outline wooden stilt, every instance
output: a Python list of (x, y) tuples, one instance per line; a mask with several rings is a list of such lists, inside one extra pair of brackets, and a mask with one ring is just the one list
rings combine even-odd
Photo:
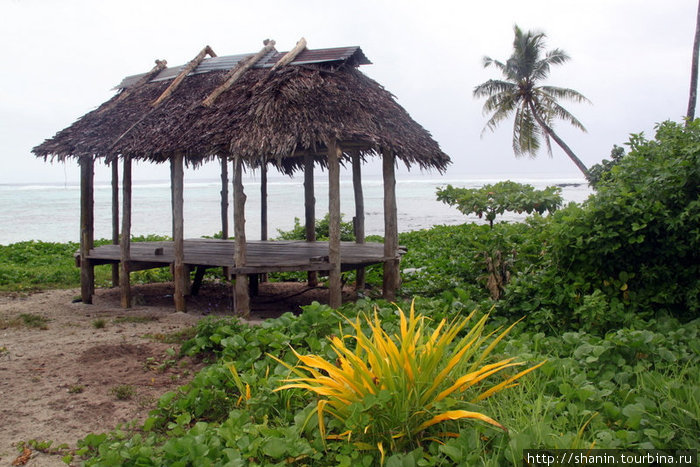
[[(267, 164), (264, 163), (261, 168), (261, 233), (260, 237), (262, 241), (268, 241), (268, 199)], [(259, 282), (267, 282), (267, 274), (260, 274), (256, 276)], [(255, 293), (251, 295), (257, 295), (257, 284), (256, 282)]]
[(329, 188), (329, 261), (330, 265), (329, 276), (329, 306), (333, 308), (339, 308), (342, 304), (341, 264), (340, 243), (340, 169), (339, 161), (342, 151), (336, 139), (332, 138), (328, 144), (328, 166)]
[[(119, 244), (119, 182), (118, 158), (115, 157), (111, 164), (111, 174), (112, 178), (111, 182), (112, 194), (112, 244), (117, 245)], [(112, 264), (112, 287), (119, 287), (119, 264)]]
[[(306, 154), (304, 157), (304, 188), (305, 210), (305, 238), (307, 242), (312, 242), (316, 241), (315, 226), (315, 207), (314, 184), (314, 161), (312, 155)], [(314, 287), (318, 286), (318, 273), (310, 270), (307, 274), (308, 287)]]
[[(243, 164), (240, 155), (235, 155), (234, 160), (233, 188), (234, 204), (234, 228), (235, 246), (234, 261), (236, 267), (240, 267), (245, 266), (246, 260), (245, 208), (246, 196), (244, 192), (242, 180)], [(234, 310), (237, 315), (246, 318), (250, 316), (250, 302), (248, 284), (248, 276), (243, 274), (237, 274), (235, 278), (234, 295)]]
[(186, 303), (185, 298), (187, 286), (189, 281), (186, 277), (187, 270), (184, 263), (184, 221), (183, 214), (184, 192), (184, 175), (183, 152), (177, 152), (171, 157), (172, 177), (171, 181), (173, 200), (172, 198), (173, 213), (172, 211), (173, 225), (174, 259), (174, 297), (175, 309), (179, 312), (186, 312)]
[(91, 157), (80, 158), (81, 174), (81, 216), (80, 239), (80, 264), (81, 296), (82, 302), (86, 304), (91, 304), (94, 291), (94, 266), (88, 258), (89, 252), (94, 246), (94, 159)]
[[(382, 150), (383, 170), (384, 198), (384, 256), (388, 258), (397, 258), (398, 242), (397, 210), (395, 188), (395, 155), (389, 150), (385, 148)], [(384, 263), (383, 284), (383, 295), (386, 300), (394, 300), (396, 297), (396, 291), (398, 287), (399, 273), (398, 271), (399, 265), (398, 259), (389, 260)]]
[(268, 241), (268, 215), (267, 192), (267, 165), (263, 164), (261, 167), (261, 235), (260, 237), (262, 241)]
[(123, 161), (122, 194), (122, 228), (120, 242), (120, 284), (121, 306), (124, 308), (131, 308), (130, 272), (130, 248), (131, 226), (131, 209), (132, 187), (131, 158), (128, 156), (124, 156)]
[[(222, 239), (229, 239), (229, 234), (228, 210), (229, 204), (228, 175), (228, 160), (226, 156), (222, 154), (221, 159), (221, 225)], [(223, 271), (224, 277), (228, 280), (230, 280), (230, 272), (228, 268), (224, 266)]]
[[(361, 161), (359, 153), (356, 151), (352, 153), (352, 163), (353, 185), (355, 205), (354, 230), (356, 243), (361, 244), (365, 243), (365, 221), (364, 202), (361, 175)], [(362, 267), (356, 270), (356, 291), (361, 292), (365, 287), (365, 269)]]

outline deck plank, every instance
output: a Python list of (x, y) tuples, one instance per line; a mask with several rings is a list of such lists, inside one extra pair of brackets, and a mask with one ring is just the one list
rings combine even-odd
[[(235, 240), (214, 239), (185, 239), (184, 244), (184, 261), (187, 266), (226, 267), (231, 268), (231, 273), (245, 274), (292, 271), (325, 271), (329, 270), (328, 255), (328, 243), (320, 241), (315, 242), (297, 241), (251, 241), (246, 243), (247, 254), (245, 267), (237, 268), (234, 259)], [(385, 257), (383, 243), (369, 243), (359, 244), (352, 242), (341, 242), (341, 269), (347, 270), (362, 266), (382, 263), (394, 259)], [(139, 263), (142, 268), (168, 266), (174, 262), (174, 246), (172, 241), (158, 241), (154, 242), (137, 242), (131, 243), (130, 261)], [(89, 251), (88, 259), (97, 264), (119, 263), (120, 258), (119, 245), (108, 245), (97, 246)], [(397, 252), (397, 257), (403, 252), (400, 248)]]

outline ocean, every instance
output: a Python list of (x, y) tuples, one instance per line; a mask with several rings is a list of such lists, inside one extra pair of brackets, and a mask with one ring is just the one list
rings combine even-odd
[[(29, 240), (38, 240), (60, 242), (79, 241), (79, 184), (0, 184), (0, 244), (4, 245)], [(467, 222), (485, 223), (476, 216), (465, 216), (456, 209), (436, 200), (436, 188), (447, 185), (472, 188), (507, 179), (530, 184), (540, 189), (550, 185), (560, 185), (565, 202), (582, 202), (592, 192), (583, 179), (549, 177), (441, 177), (434, 175), (414, 176), (398, 178), (396, 186), (399, 231), (409, 231), (423, 229), (436, 225), (452, 225)], [(169, 181), (133, 181), (132, 235), (156, 234), (171, 235), (170, 190)], [(186, 180), (184, 194), (185, 238), (195, 238), (220, 232), (220, 179)], [(303, 222), (304, 210), (303, 177), (276, 176), (268, 178), (268, 234), (270, 238), (277, 237), (277, 229), (288, 230), (293, 227), (295, 216)], [(383, 190), (381, 176), (364, 176), (363, 182), (366, 234), (383, 234)], [(109, 182), (95, 182), (95, 238), (111, 238), (111, 186)], [(254, 178), (244, 180), (246, 196), (246, 235), (249, 240), (260, 239), (260, 181)], [(354, 214), (354, 199), (351, 179), (345, 175), (341, 180), (341, 209), (344, 221), (350, 221)], [(327, 211), (327, 181), (316, 175), (316, 214), (320, 219)], [(524, 219), (525, 215), (507, 213), (496, 220), (518, 221)], [(233, 231), (232, 204), (230, 200), (229, 232)]]

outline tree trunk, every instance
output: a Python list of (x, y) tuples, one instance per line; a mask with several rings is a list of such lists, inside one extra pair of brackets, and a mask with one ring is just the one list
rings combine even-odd
[(696, 28), (693, 46), (692, 62), (691, 67), (691, 77), (689, 99), (687, 113), (687, 123), (695, 119), (695, 110), (697, 97), (698, 75), (698, 64), (700, 49), (700, 2), (699, 0), (696, 22)]
[(569, 147), (546, 123), (537, 112), (532, 102), (530, 102), (529, 105), (535, 119), (546, 134), (553, 139), (574, 163), (579, 169), (587, 180), (589, 179), (589, 171), (585, 165), (574, 153)]

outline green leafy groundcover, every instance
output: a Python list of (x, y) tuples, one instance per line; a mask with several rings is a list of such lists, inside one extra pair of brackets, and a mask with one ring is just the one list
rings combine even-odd
[[(442, 444), (428, 441), (413, 451), (387, 453), (384, 465), (518, 465), (524, 448), (698, 448), (700, 427), (700, 340), (700, 319), (682, 325), (672, 318), (649, 322), (644, 329), (621, 329), (601, 337), (583, 332), (567, 332), (558, 337), (523, 331), (498, 346), (495, 352), (532, 362), (548, 359), (548, 364), (523, 379), (521, 385), (487, 400), (486, 411), (509, 429), (508, 433), (476, 421), (454, 421), (447, 429), (460, 435)], [(322, 441), (315, 415), (315, 398), (299, 390), (272, 392), (290, 372), (265, 354), (269, 353), (293, 365), (297, 361), (289, 348), (333, 358), (326, 335), (350, 332), (341, 316), (327, 307), (314, 302), (299, 316), (288, 314), (251, 327), (232, 319), (206, 319), (199, 323), (197, 336), (182, 346), (182, 354), (215, 355), (215, 362), (200, 372), (190, 384), (162, 396), (151, 416), (137, 430), (117, 430), (108, 434), (91, 434), (78, 444), (86, 465), (100, 466), (117, 465), (318, 465), (379, 465), (380, 453), (358, 449), (350, 441)], [(463, 306), (455, 297), (451, 299), (418, 299), (415, 307), (435, 320), (462, 314)], [(395, 305), (382, 302), (363, 301), (341, 308), (345, 317), (377, 307), (378, 314), (390, 334), (398, 328)], [(233, 362), (243, 383), (250, 387), (250, 399), (238, 390), (226, 365)]]

